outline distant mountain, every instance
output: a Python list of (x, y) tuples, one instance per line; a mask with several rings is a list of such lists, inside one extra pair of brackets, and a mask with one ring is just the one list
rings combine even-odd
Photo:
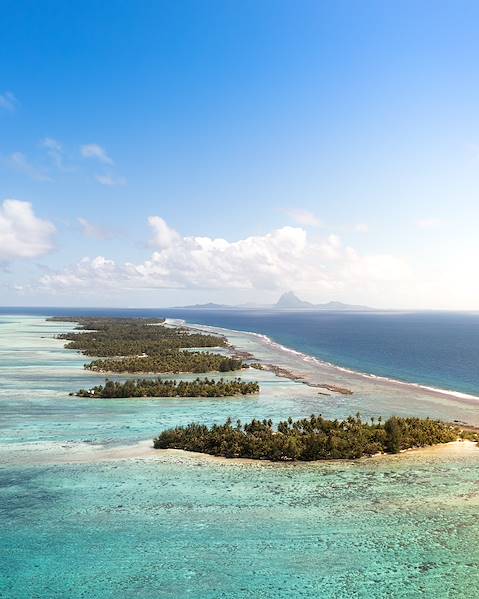
[(374, 311), (374, 308), (360, 305), (351, 305), (336, 301), (332, 301), (321, 304), (314, 304), (310, 302), (302, 300), (291, 290), (282, 294), (276, 303), (271, 305), (248, 304), (236, 305), (229, 305), (212, 303), (198, 304), (176, 307), (173, 309), (208, 310), (260, 310), (319, 310), (342, 311)]
[(300, 299), (291, 291), (282, 294), (274, 306), (274, 307), (282, 309), (314, 309), (314, 304)]
[(371, 311), (375, 309), (366, 306), (346, 304), (338, 301), (332, 301), (321, 304), (315, 304), (302, 300), (296, 296), (295, 292), (289, 291), (290, 292), (283, 293), (273, 308), (280, 309), (309, 310), (351, 311)]

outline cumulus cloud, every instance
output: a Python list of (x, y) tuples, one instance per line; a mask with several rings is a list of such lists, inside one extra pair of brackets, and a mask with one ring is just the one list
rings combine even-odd
[(8, 167), (27, 176), (36, 181), (50, 181), (51, 179), (47, 173), (31, 164), (26, 155), (20, 152), (15, 152), (6, 159), (6, 163)]
[(112, 175), (113, 174), (104, 174), (102, 175), (96, 175), (95, 178), (99, 183), (103, 185), (112, 187), (117, 186), (124, 186), (127, 184), (127, 180), (125, 177)]
[(13, 93), (7, 91), (0, 95), (0, 109), (6, 110), (11, 112), (15, 110), (17, 105), (17, 101)]
[(162, 218), (155, 216), (148, 220), (153, 232), (151, 243), (158, 248), (148, 259), (141, 263), (118, 263), (101, 256), (92, 259), (84, 258), (78, 263), (61, 271), (45, 273), (41, 278), (41, 285), (52, 290), (90, 289), (96, 286), (113, 290), (169, 288), (224, 289), (228, 288), (273, 290), (288, 288), (318, 290), (336, 290), (351, 286), (366, 286), (371, 282), (398, 280), (408, 274), (408, 268), (404, 261), (388, 254), (370, 255), (364, 256), (352, 248), (345, 246), (337, 236), (331, 235), (324, 238), (309, 237), (306, 231), (299, 227), (284, 227), (261, 236), (253, 236), (231, 242), (221, 238), (182, 236), (168, 225)]
[(92, 158), (97, 160), (105, 164), (113, 165), (113, 161), (107, 153), (104, 148), (97, 144), (87, 144), (81, 146), (80, 151), (82, 156), (86, 158)]
[(296, 223), (303, 226), (314, 227), (318, 227), (322, 224), (319, 218), (311, 212), (306, 210), (300, 209), (293, 209), (286, 211), (290, 218)]
[(152, 216), (148, 218), (148, 222), (153, 231), (153, 236), (150, 242), (153, 245), (163, 249), (170, 247), (181, 239), (180, 235), (173, 229), (169, 227), (165, 220), (158, 216)]
[(53, 246), (52, 238), (55, 232), (55, 227), (51, 222), (41, 219), (36, 216), (30, 203), (13, 199), (5, 199), (0, 207), (0, 261), (7, 262), (17, 259), (35, 258), (50, 251)]

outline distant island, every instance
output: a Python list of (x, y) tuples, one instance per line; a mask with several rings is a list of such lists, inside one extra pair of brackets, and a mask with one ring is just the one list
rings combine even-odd
[(355, 459), (380, 453), (398, 453), (402, 450), (450, 442), (466, 438), (477, 441), (478, 437), (476, 433), (464, 431), (455, 426), (431, 419), (391, 417), (384, 422), (380, 419), (363, 422), (358, 414), (343, 421), (325, 419), (320, 415), (294, 421), (290, 418), (279, 423), (275, 431), (271, 420), (254, 420), (243, 425), (239, 419), (234, 425), (230, 417), (223, 425), (209, 426), (195, 423), (166, 430), (154, 439), (154, 449), (172, 448), (230, 458), (243, 458), (276, 461), (306, 461), (344, 459)]
[(233, 305), (210, 303), (189, 305), (176, 307), (173, 309), (196, 310), (271, 310), (326, 311), (344, 311), (367, 312), (375, 311), (375, 309), (367, 306), (342, 303), (338, 301), (330, 301), (325, 303), (315, 304), (302, 300), (291, 290), (282, 294), (276, 303), (264, 305), (258, 304), (253, 304)]
[(321, 304), (315, 304), (301, 300), (294, 292), (290, 291), (282, 294), (274, 306), (275, 308), (280, 309), (307, 310), (319, 310), (342, 311), (373, 311), (373, 308), (361, 305), (346, 304), (338, 301), (332, 301)]
[(241, 358), (205, 350), (209, 348), (224, 348), (228, 345), (224, 337), (191, 331), (184, 327), (167, 327), (163, 319), (129, 318), (76, 317), (53, 317), (48, 320), (76, 322), (79, 330), (58, 335), (58, 338), (67, 341), (65, 348), (81, 351), (83, 354), (97, 358), (84, 365), (86, 369), (104, 373), (188, 373), (225, 372), (238, 370), (247, 367)]

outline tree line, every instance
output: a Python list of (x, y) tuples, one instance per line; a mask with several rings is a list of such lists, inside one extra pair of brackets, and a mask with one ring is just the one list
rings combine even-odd
[(226, 347), (227, 343), (225, 337), (194, 332), (184, 327), (165, 327), (163, 319), (137, 318), (83, 317), (54, 317), (49, 320), (73, 322), (78, 322), (78, 332), (61, 333), (58, 337), (67, 341), (66, 348), (82, 351), (85, 355), (99, 357), (84, 366), (89, 370), (101, 372), (124, 373), (180, 373), (185, 372), (200, 373), (217, 371), (227, 372), (241, 369), (244, 365), (241, 359), (206, 351), (188, 351), (188, 348)]
[(160, 319), (122, 318), (100, 318), (92, 318), (60, 319), (69, 321), (73, 320), (79, 323), (79, 332), (74, 331), (60, 334), (58, 338), (69, 341), (65, 347), (81, 351), (84, 355), (100, 357), (152, 355), (161, 353), (165, 350), (187, 348), (222, 347), (226, 345), (226, 339), (220, 336), (193, 332), (184, 327), (169, 327), (164, 325), (164, 320)]
[(104, 385), (99, 385), (87, 390), (81, 389), (75, 395), (80, 397), (99, 398), (123, 398), (146, 397), (222, 397), (238, 395), (246, 395), (259, 392), (259, 385), (255, 382), (245, 382), (238, 378), (230, 380), (219, 379), (197, 378), (192, 381), (180, 381), (157, 378), (158, 379), (146, 379), (128, 380), (123, 382), (107, 380)]
[(383, 422), (381, 418), (363, 422), (358, 414), (343, 420), (327, 420), (320, 415), (294, 421), (290, 418), (280, 422), (275, 429), (271, 420), (254, 420), (243, 425), (239, 419), (234, 426), (230, 417), (224, 424), (211, 426), (195, 423), (166, 430), (154, 439), (154, 447), (158, 449), (173, 448), (231, 458), (247, 458), (278, 461), (307, 461), (333, 459), (355, 459), (380, 453), (397, 453), (401, 450), (449, 442), (465, 437), (477, 439), (477, 435), (465, 432), (454, 426), (435, 420), (410, 417), (406, 418), (392, 417)]
[(241, 360), (209, 352), (194, 352), (193, 351), (165, 351), (159, 355), (104, 359), (95, 360), (84, 366), (88, 369), (99, 372), (126, 373), (202, 373), (215, 371), (226, 372), (242, 369), (243, 365)]

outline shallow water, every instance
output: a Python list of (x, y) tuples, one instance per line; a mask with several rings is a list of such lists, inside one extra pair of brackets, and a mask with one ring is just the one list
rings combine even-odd
[[(358, 385), (353, 396), (317, 396), (317, 389), (279, 378), (267, 372), (247, 371), (246, 376), (261, 379), (262, 391), (259, 397), (242, 399), (142, 400), (98, 401), (67, 397), (69, 391), (98, 382), (101, 377), (81, 370), (85, 358), (67, 350), (52, 335), (68, 327), (36, 318), (0, 317), (0, 511), (1, 517), (0, 596), (10, 599), (43, 598), (181, 598), (410, 597), (476, 597), (479, 592), (479, 479), (478, 450), (416, 453), (350, 463), (290, 466), (215, 462), (198, 457), (159, 452), (154, 458), (97, 461), (91, 447), (97, 444), (114, 448), (149, 438), (168, 425), (195, 420), (222, 421), (229, 415), (235, 418), (303, 416), (315, 411), (334, 416), (364, 407), (363, 412), (383, 411), (416, 413), (429, 408), (435, 414), (473, 409), (451, 398), (423, 397), (421, 390), (376, 390), (370, 381), (348, 381)], [(272, 358), (275, 350), (245, 335), (236, 337), (236, 342)], [(69, 456), (84, 456), (84, 463), (66, 463)], [(317, 377), (333, 376), (330, 371), (315, 372)], [(294, 363), (275, 354), (291, 367)]]
[(106, 316), (180, 318), (193, 323), (265, 334), (277, 342), (311, 356), (357, 371), (438, 388), (479, 396), (479, 312), (397, 312), (299, 311), (224, 309), (205, 310), (168, 308), (156, 309), (80, 308), (14, 308), (2, 308), (3, 313), (12, 315), (27, 314), (34, 316), (55, 315)]
[(200, 599), (223, 597), (475, 597), (479, 586), (477, 454), (458, 463), (447, 458), (409, 459), (376, 464), (286, 467), (206, 464), (200, 460), (132, 460), (98, 464), (9, 469), (2, 472), (2, 502), (10, 497), (12, 503), (2, 510), (8, 524), (4, 530), (3, 589), (4, 597), (141, 597), (192, 597)]

